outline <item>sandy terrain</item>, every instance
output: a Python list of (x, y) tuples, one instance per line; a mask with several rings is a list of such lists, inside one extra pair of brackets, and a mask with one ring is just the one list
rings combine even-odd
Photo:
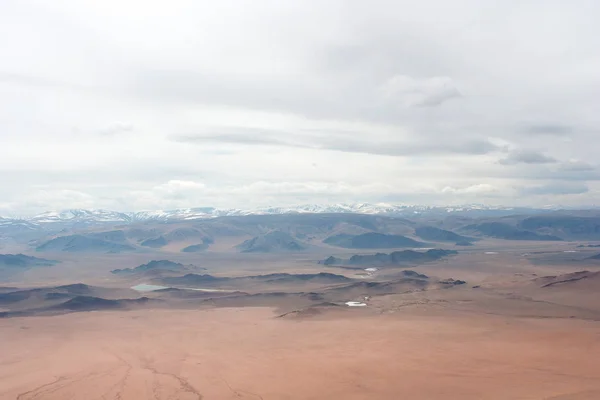
[(197, 310), (148, 310), (124, 312), (92, 312), (49, 317), (12, 318), (0, 321), (0, 399), (360, 399), (600, 399), (600, 322), (553, 318), (530, 319), (467, 313), (408, 309), (399, 313), (376, 315), (367, 310), (346, 310), (340, 314), (326, 314), (305, 320), (275, 319), (272, 309), (258, 308)]

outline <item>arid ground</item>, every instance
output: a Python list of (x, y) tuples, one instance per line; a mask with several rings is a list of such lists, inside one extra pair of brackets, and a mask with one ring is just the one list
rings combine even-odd
[(77, 313), (50, 317), (15, 318), (0, 320), (0, 399), (13, 399), (345, 399), (600, 399), (600, 322), (552, 318), (516, 318), (464, 312), (441, 312), (432, 308), (410, 309), (387, 314), (376, 314), (360, 309), (345, 309), (306, 319), (274, 318), (273, 310), (265, 308), (220, 308), (207, 310), (151, 310)]

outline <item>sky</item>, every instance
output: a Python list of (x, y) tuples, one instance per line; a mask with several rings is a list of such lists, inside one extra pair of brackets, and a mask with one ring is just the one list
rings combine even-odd
[(238, 0), (202, 1), (194, 0), (146, 1), (128, 0), (1, 0), (0, 11), (0, 215), (26, 215), (54, 209), (99, 208), (126, 211), (211, 206), (229, 208), (362, 202), (433, 205), (479, 204), (517, 206), (558, 205), (580, 208), (600, 204), (600, 24), (600, 2), (593, 0), (520, 0), (320, 1)]

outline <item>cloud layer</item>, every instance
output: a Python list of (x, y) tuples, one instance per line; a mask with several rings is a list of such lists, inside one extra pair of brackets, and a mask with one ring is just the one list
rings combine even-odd
[(429, 204), (487, 203), (492, 204), (589, 206), (600, 202), (596, 144), (600, 141), (600, 59), (597, 52), (600, 29), (594, 17), (600, 13), (600, 4), (594, 1), (459, 1), (426, 0), (421, 2), (377, 1), (280, 2), (272, 0), (143, 2), (135, 0), (97, 2), (6, 0), (0, 6), (0, 214), (27, 214), (55, 208), (82, 207), (124, 210), (202, 206), (242, 207), (314, 202), (380, 201)]

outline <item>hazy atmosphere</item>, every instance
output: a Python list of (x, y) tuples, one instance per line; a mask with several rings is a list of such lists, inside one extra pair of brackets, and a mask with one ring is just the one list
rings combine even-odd
[(189, 0), (153, 1), (3, 0), (0, 4), (0, 198), (0, 215), (26, 215), (50, 209), (103, 208), (122, 211), (200, 206), (237, 207), (356, 201), (397, 203), (592, 206), (600, 200), (596, 146), (590, 144), (600, 135), (600, 29), (597, 23), (600, 7), (598, 1), (324, 1), (236, 1), (202, 2)]
[(358, 1), (354, 0), (147, 0), (0, 0), (0, 400), (391, 400), (599, 400), (600, 391), (600, 0), (505, 0)]

